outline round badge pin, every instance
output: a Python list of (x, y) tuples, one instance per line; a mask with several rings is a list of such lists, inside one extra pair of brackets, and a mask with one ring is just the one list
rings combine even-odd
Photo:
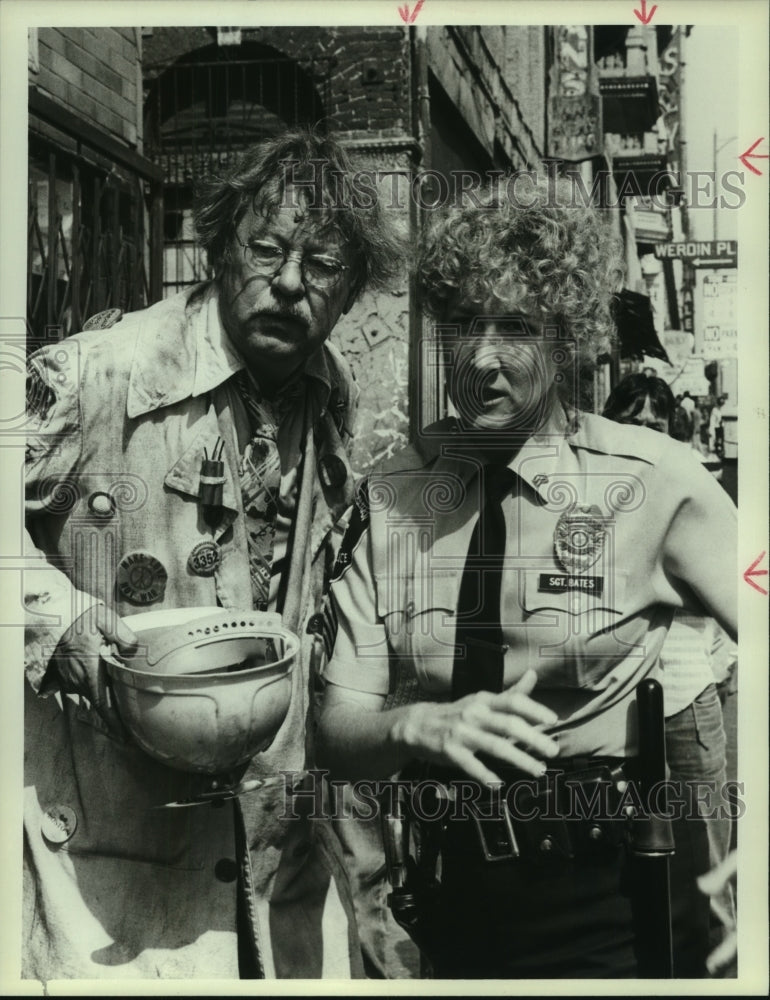
[(581, 574), (598, 561), (602, 552), (606, 532), (605, 521), (600, 509), (595, 505), (578, 505), (560, 515), (554, 534), (554, 547), (557, 560), (563, 569), (570, 574)]
[(160, 561), (150, 553), (145, 551), (133, 551), (122, 557), (117, 570), (117, 590), (121, 597), (134, 604), (145, 605), (156, 602), (163, 597), (168, 576), (166, 569)]
[(102, 491), (97, 491), (89, 496), (88, 501), (89, 510), (97, 517), (106, 519), (112, 517), (115, 512), (115, 501), (111, 495)]
[(188, 558), (188, 568), (193, 575), (208, 577), (215, 573), (221, 562), (221, 551), (218, 545), (212, 541), (204, 541), (197, 544), (192, 550)]
[(45, 811), (41, 819), (41, 832), (43, 836), (50, 844), (61, 844), (67, 842), (75, 833), (77, 826), (77, 816), (69, 806), (55, 805)]

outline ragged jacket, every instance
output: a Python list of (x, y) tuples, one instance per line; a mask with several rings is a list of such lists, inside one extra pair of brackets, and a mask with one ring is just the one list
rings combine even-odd
[[(184, 293), (122, 319), (113, 328), (81, 334), (38, 352), (31, 358), (27, 468), (27, 520), (30, 548), (24, 595), (27, 606), (23, 975), (27, 978), (238, 978), (237, 891), (243, 889), (241, 948), (249, 948), (263, 977), (345, 977), (360, 975), (357, 940), (341, 853), (327, 823), (286, 802), (285, 785), (279, 781), (219, 807), (157, 808), (195, 793), (198, 779), (155, 762), (134, 745), (112, 737), (86, 699), (58, 691), (49, 658), (66, 627), (96, 599), (115, 605), (121, 616), (154, 609), (193, 606), (250, 607), (251, 587), (238, 470), (239, 454), (227, 380), (243, 364), (221, 330), (214, 287)], [(333, 453), (344, 463), (348, 477), (331, 485), (316, 480), (301, 600), (301, 654), (294, 669), (291, 707), (271, 747), (250, 764), (246, 779), (311, 767), (313, 678), (322, 644), (315, 627), (337, 522), (351, 501), (353, 478), (344, 449), (354, 386), (341, 356), (327, 343), (307, 384), (319, 460)], [(225, 481), (221, 522), (213, 531), (202, 517), (198, 500), (201, 461), (220, 437), (224, 440)], [(137, 552), (150, 574), (162, 568), (142, 593), (115, 587), (122, 558)], [(214, 576), (195, 574), (187, 560), (197, 544), (214, 540), (222, 557)]]

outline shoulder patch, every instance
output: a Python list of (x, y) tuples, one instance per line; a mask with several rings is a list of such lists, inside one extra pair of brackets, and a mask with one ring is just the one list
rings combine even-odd
[(330, 584), (341, 578), (349, 567), (354, 553), (362, 537), (369, 526), (370, 516), (369, 481), (367, 476), (359, 484), (356, 490), (350, 522), (344, 535), (329, 579)]
[(320, 628), (320, 633), (324, 646), (327, 661), (331, 659), (335, 645), (338, 628), (338, 622), (336, 610), (334, 603), (327, 594), (324, 602), (324, 606), (322, 614), (318, 616), (320, 620), (318, 624)]
[(121, 320), (124, 314), (122, 309), (116, 308), (110, 308), (99, 312), (93, 315), (83, 324), (82, 331), (86, 331), (107, 329), (111, 327)]
[(45, 382), (36, 368), (30, 365), (27, 376), (26, 387), (26, 404), (27, 416), (42, 424), (47, 418), (48, 414), (56, 399), (53, 389)]

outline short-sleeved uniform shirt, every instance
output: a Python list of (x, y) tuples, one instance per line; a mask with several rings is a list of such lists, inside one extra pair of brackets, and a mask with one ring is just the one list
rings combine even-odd
[[(560, 719), (549, 731), (559, 734), (561, 755), (632, 755), (636, 750), (635, 685), (660, 671), (659, 654), (675, 608), (732, 616), (736, 589), (736, 509), (725, 492), (706, 471), (690, 447), (649, 429), (623, 426), (595, 415), (558, 412), (540, 432), (529, 439), (510, 463), (514, 484), (502, 502), (507, 527), (501, 606), (506, 687), (532, 667), (539, 677), (532, 696), (552, 708)], [(423, 430), (418, 447), (409, 447), (362, 483), (330, 591), (338, 625), (334, 654), (326, 670), (326, 680), (342, 687), (387, 695), (400, 673), (417, 680), (424, 699), (449, 699), (454, 661), (457, 600), (468, 547), (480, 512), (480, 456), (451, 419)], [(566, 536), (569, 545), (583, 546), (579, 570), (564, 557)]]

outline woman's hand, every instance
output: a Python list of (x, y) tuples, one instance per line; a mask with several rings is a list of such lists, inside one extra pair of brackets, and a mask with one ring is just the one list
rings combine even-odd
[(555, 756), (559, 750), (558, 742), (540, 732), (540, 727), (555, 723), (558, 717), (553, 711), (529, 697), (537, 679), (534, 671), (529, 669), (517, 683), (502, 693), (479, 692), (450, 703), (417, 703), (407, 708), (395, 727), (394, 738), (409, 750), (414, 757), (440, 765), (458, 767), (472, 778), (486, 784), (502, 784), (501, 779), (477, 757), (477, 753), (491, 756), (537, 777), (545, 772), (545, 765), (541, 759)]
[(707, 970), (711, 976), (725, 975), (727, 970), (734, 966), (737, 958), (737, 933), (731, 915), (724, 912), (718, 902), (719, 896), (728, 882), (735, 880), (737, 871), (737, 853), (734, 849), (720, 864), (697, 879), (698, 888), (711, 897), (711, 906), (727, 930), (725, 938), (710, 954), (707, 959)]

